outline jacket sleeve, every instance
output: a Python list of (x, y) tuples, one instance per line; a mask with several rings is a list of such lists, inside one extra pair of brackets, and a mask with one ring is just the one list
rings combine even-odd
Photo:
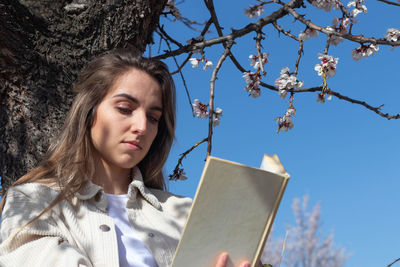
[(52, 216), (54, 212), (53, 210), (47, 212), (34, 222), (26, 226), (25, 225), (43, 211), (51, 202), (55, 196), (48, 197), (50, 193), (34, 190), (27, 184), (12, 188), (8, 191), (4, 208), (1, 217), (1, 235), (0, 256), (0, 267), (18, 267), (22, 266), (37, 267), (53, 266), (62, 267), (93, 267), (87, 256), (77, 248), (68, 243), (68, 239), (67, 235), (59, 226), (60, 222)]

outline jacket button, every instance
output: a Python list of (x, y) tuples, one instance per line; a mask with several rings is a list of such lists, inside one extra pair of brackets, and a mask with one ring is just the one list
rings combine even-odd
[(108, 225), (102, 224), (104, 225), (100, 225), (99, 229), (100, 227), (100, 231), (101, 229), (103, 232), (107, 232), (110, 231), (110, 227)]
[(150, 237), (154, 237), (154, 234), (152, 233), (148, 233), (149, 238)]

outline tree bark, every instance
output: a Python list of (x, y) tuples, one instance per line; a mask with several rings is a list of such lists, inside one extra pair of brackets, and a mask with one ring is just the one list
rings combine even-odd
[(74, 0), (74, 2), (63, 0), (0, 0), (0, 148), (0, 173), (3, 190), (7, 189), (14, 181), (37, 165), (43, 156), (52, 138), (56, 135), (62, 124), (73, 98), (71, 87), (79, 71), (90, 58), (112, 48), (132, 46), (144, 53), (146, 45), (152, 42), (152, 35), (157, 25), (166, 1), (148, 0)]

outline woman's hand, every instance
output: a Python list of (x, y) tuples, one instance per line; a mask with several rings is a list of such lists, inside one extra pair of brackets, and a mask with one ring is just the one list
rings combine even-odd
[[(218, 256), (217, 262), (215, 266), (216, 267), (226, 267), (228, 262), (229, 257), (228, 253), (224, 252)], [(251, 265), (249, 261), (244, 261), (237, 267), (250, 267)]]

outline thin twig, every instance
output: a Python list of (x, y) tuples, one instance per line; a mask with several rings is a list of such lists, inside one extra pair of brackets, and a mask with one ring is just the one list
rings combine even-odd
[(300, 41), (300, 39), (294, 35), (289, 31), (284, 30), (284, 29), (277, 24), (276, 21), (272, 23), (275, 28), (276, 29), (277, 29), (279, 33), (281, 32), (287, 36), (294, 39), (294, 40), (299, 41)]
[[(393, 115), (387, 114), (389, 113), (384, 113), (380, 111), (382, 106), (374, 107), (368, 104), (364, 101), (357, 100), (340, 94), (336, 92), (329, 89), (329, 93), (333, 95), (342, 100), (348, 101), (348, 102), (361, 105), (368, 109), (385, 118), (389, 120), (392, 119), (400, 119), (400, 114)], [(303, 89), (289, 89), (288, 92), (300, 93), (307, 92), (322, 92), (322, 86), (318, 86), (320, 87), (315, 87)]]
[(178, 174), (180, 169), (181, 169), (180, 166), (182, 166), (182, 162), (185, 157), (192, 151), (201, 144), (207, 141), (208, 139), (207, 137), (198, 142), (189, 149), (181, 154), (180, 155), (180, 159), (179, 157), (178, 162), (174, 169), (173, 173), (170, 176), (169, 174), (170, 180), (178, 180), (179, 175), (176, 174)]
[(183, 45), (179, 42), (174, 39), (167, 34), (163, 27), (165, 26), (162, 26), (158, 25), (158, 31), (155, 31), (160, 35), (164, 37), (162, 38), (168, 40), (173, 43), (179, 47), (183, 47)]
[[(222, 37), (223, 35), (222, 28), (219, 23), (217, 15), (216, 15), (214, 7), (213, 2), (212, 0), (204, 0), (205, 3), (210, 13), (211, 17), (211, 18), (216, 29), (218, 34), (218, 36)], [(229, 55), (229, 56), (231, 60), (234, 64), (242, 73), (246, 71), (237, 60), (234, 56), (230, 50)], [(226, 47), (226, 42), (223, 42), (223, 45), (225, 49)]]
[(328, 52), (330, 45), (331, 35), (328, 35), (327, 41), (326, 42), (326, 46), (324, 50), (324, 54), (327, 55), (328, 53)]
[(210, 90), (209, 111), (209, 126), (208, 137), (207, 158), (211, 153), (212, 145), (213, 125), (214, 111), (213, 107), (214, 103), (215, 80), (217, 79), (217, 74), (222, 65), (223, 61), (226, 59), (233, 44), (233, 40), (232, 40), (228, 42), (224, 52), (220, 58), (214, 70), (213, 71), (210, 82)]
[(388, 265), (387, 267), (390, 267), (395, 263), (399, 261), (400, 261), (400, 258), (397, 259)]
[[(194, 118), (194, 112), (193, 108), (189, 91), (187, 86), (186, 81), (180, 68), (179, 71), (185, 90), (188, 98), (189, 105), (191, 108), (193, 116)], [(177, 61), (175, 56), (174, 55), (173, 59), (177, 67), (179, 68), (179, 65)], [(171, 47), (168, 41), (169, 40), (165, 40), (168, 47), (171, 51)]]
[(377, 0), (391, 5), (400, 6), (400, 3), (397, 3), (386, 0)]
[(259, 62), (261, 71), (264, 76), (266, 75), (266, 71), (264, 69), (263, 59), (263, 54), (261, 52), (261, 46), (262, 48), (261, 41), (265, 38), (262, 35), (261, 29), (260, 31), (257, 31), (257, 35), (255, 39), (256, 39), (256, 46), (258, 57)]
[(185, 60), (184, 60), (180, 66), (176, 66), (178, 67), (177, 70), (176, 70), (172, 72), (171, 71), (171, 75), (173, 75), (179, 72), (181, 72), (182, 69), (186, 64), (189, 60), (193, 54), (193, 52), (192, 52), (188, 53), (188, 54)]
[(301, 57), (303, 53), (303, 42), (301, 39), (299, 42), (299, 46), (298, 55), (295, 66), (294, 74), (296, 77), (298, 73), (298, 69)]

